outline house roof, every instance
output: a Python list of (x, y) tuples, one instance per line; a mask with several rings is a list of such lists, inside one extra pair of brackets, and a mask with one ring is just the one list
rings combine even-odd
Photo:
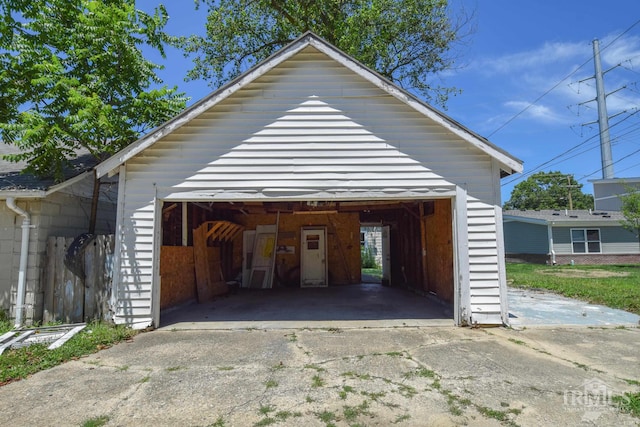
[(100, 164), (96, 166), (96, 173), (98, 177), (108, 174), (116, 174), (118, 167), (158, 141), (207, 111), (242, 88), (307, 47), (312, 46), (397, 99), (418, 111), (474, 146), (500, 162), (502, 170), (508, 175), (522, 171), (522, 161), (518, 159), (434, 108), (427, 104), (342, 52), (313, 33), (308, 32), (267, 59), (226, 85), (213, 92), (172, 119), (161, 125)]
[(591, 223), (601, 225), (620, 225), (620, 221), (625, 217), (619, 212), (613, 212), (581, 210), (505, 210), (503, 213), (503, 218), (505, 222), (510, 221), (516, 221), (557, 225), (569, 225)]
[(61, 183), (57, 183), (53, 178), (40, 178), (30, 173), (22, 173), (27, 166), (27, 162), (11, 162), (4, 159), (3, 156), (9, 154), (16, 154), (20, 152), (19, 148), (13, 145), (7, 144), (0, 141), (0, 197), (21, 197), (38, 198), (59, 190), (74, 183), (78, 180), (84, 178), (98, 162), (93, 155), (87, 152), (79, 152), (77, 157), (70, 161), (71, 165), (63, 170), (64, 179)]

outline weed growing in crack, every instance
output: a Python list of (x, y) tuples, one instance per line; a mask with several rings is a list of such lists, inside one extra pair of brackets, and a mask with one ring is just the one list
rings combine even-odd
[(405, 414), (397, 417), (393, 422), (393, 424), (398, 424), (404, 421), (408, 421), (411, 417), (410, 415), (406, 414)]
[(218, 417), (218, 418), (214, 423), (207, 427), (226, 427), (226, 424), (223, 418), (222, 417)]
[(398, 392), (403, 396), (409, 398), (411, 398), (419, 393), (417, 391), (414, 387), (402, 384), (401, 384), (399, 385), (398, 386)]
[(325, 383), (323, 379), (318, 375), (314, 375), (312, 378), (312, 386), (313, 388), (317, 388), (321, 387), (326, 384)]
[(346, 421), (350, 423), (356, 420), (359, 416), (363, 415), (374, 416), (369, 410), (368, 412), (369, 406), (369, 402), (366, 400), (357, 406), (343, 406), (343, 414)]
[(317, 371), (318, 372), (326, 372), (326, 369), (323, 368), (313, 364), (307, 364), (303, 367), (307, 369), (312, 369)]
[(265, 385), (266, 389), (274, 388), (278, 386), (280, 384), (276, 381), (271, 379), (267, 381), (266, 380)]
[(321, 421), (325, 423), (327, 427), (334, 426), (333, 421), (336, 420), (336, 415), (332, 412), (328, 411), (324, 411), (315, 414)]
[(289, 342), (297, 342), (298, 340), (297, 335), (294, 333), (290, 333), (292, 334), (286, 334), (283, 336), (287, 337)]
[(265, 406), (261, 406), (259, 409), (259, 411), (262, 415), (266, 415), (274, 411), (275, 409), (273, 406), (269, 405)]
[(385, 396), (387, 394), (384, 392), (372, 392), (362, 391), (361, 394), (369, 398), (373, 401), (377, 401), (381, 398)]
[(82, 425), (82, 427), (99, 427), (103, 426), (108, 423), (109, 419), (111, 418), (107, 417), (109, 416), (103, 415), (86, 420)]
[(346, 400), (348, 393), (355, 393), (355, 389), (353, 387), (346, 385), (345, 385), (341, 388), (343, 389), (338, 392), (339, 396), (342, 400)]

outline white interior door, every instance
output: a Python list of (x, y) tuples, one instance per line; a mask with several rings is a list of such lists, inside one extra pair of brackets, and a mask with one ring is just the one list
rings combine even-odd
[(270, 288), (273, 268), (273, 252), (275, 249), (276, 229), (276, 225), (257, 225), (255, 234), (251, 264), (251, 270), (250, 279), (248, 285), (251, 288)]
[(247, 230), (243, 232), (243, 256), (242, 287), (247, 288), (249, 287), (250, 278), (251, 274), (252, 264), (254, 245), (256, 230)]
[(381, 231), (382, 239), (382, 284), (386, 286), (391, 286), (391, 277), (390, 238), (390, 226), (383, 226)]
[(327, 286), (326, 240), (326, 228), (303, 228), (301, 234), (301, 287), (310, 287)]

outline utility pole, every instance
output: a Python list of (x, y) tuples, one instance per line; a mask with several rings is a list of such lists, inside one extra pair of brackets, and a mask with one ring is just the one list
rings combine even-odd
[(571, 183), (571, 175), (567, 175), (567, 185), (563, 186), (566, 187), (568, 191), (568, 195), (569, 211), (573, 210), (572, 195), (572, 188), (578, 188), (579, 186), (574, 184), (573, 186)]
[(602, 167), (602, 175), (603, 179), (610, 179), (614, 178), (612, 154), (609, 131), (608, 116), (606, 102), (606, 96), (604, 87), (603, 76), (600, 59), (599, 41), (596, 38), (593, 43), (596, 89), (596, 99), (598, 110), (598, 119), (600, 138), (601, 157)]

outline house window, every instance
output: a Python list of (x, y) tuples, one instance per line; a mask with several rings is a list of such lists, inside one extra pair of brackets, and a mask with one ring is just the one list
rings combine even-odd
[(600, 234), (599, 229), (571, 229), (571, 236), (573, 253), (601, 253)]

